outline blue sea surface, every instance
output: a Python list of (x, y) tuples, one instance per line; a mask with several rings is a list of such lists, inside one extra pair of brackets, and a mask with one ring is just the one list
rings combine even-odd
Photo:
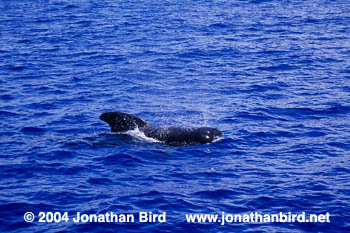
[[(350, 232), (350, 2), (346, 0), (249, 0), (245, 1), (213, 0), (190, 1), (186, 0), (26, 0), (0, 0), (0, 232)], [(208, 126), (221, 129), (225, 139), (210, 144), (187, 146), (174, 146), (135, 139), (131, 135), (111, 134), (108, 125), (99, 119), (100, 114), (109, 111), (118, 111), (136, 115), (154, 125), (167, 125), (191, 127)], [(330, 223), (226, 223), (187, 223), (185, 215), (198, 213), (215, 214), (242, 214), (256, 211), (263, 214), (293, 213), (330, 214)], [(72, 223), (38, 223), (39, 212), (68, 212), (71, 218), (77, 212), (89, 214), (103, 214), (109, 212), (121, 214), (135, 214), (141, 211), (166, 214), (166, 223)], [(25, 212), (35, 213), (35, 222), (24, 222)]]

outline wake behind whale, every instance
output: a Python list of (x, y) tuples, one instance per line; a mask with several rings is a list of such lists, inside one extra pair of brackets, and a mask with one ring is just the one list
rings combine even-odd
[(213, 142), (222, 138), (223, 136), (221, 131), (215, 128), (206, 127), (192, 128), (187, 128), (168, 126), (152, 126), (142, 119), (137, 117), (130, 114), (118, 112), (108, 112), (101, 114), (100, 119), (105, 122), (108, 123), (111, 129), (111, 132), (122, 133), (131, 132), (137, 129), (147, 137), (163, 143), (175, 145), (187, 145), (204, 144)]

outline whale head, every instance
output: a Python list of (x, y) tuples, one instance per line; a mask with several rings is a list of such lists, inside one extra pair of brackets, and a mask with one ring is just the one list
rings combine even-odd
[(198, 142), (203, 143), (210, 143), (220, 138), (222, 138), (222, 132), (219, 130), (215, 128), (205, 127), (200, 127), (202, 128), (197, 128), (195, 131), (197, 135), (198, 139)]
[(121, 132), (126, 132), (134, 129), (143, 127), (147, 125), (147, 123), (143, 120), (135, 116), (129, 114), (118, 112), (107, 112), (100, 115), (100, 119), (105, 122), (108, 123), (111, 128), (111, 132), (116, 132), (120, 133)]

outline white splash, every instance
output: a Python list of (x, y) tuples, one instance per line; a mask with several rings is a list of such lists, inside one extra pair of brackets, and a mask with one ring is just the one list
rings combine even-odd
[(137, 139), (137, 140), (149, 142), (153, 142), (162, 143), (162, 142), (156, 139), (149, 137), (148, 137), (143, 133), (145, 132), (140, 131), (138, 127), (132, 130), (130, 130), (124, 133), (127, 134)]
[(224, 139), (224, 136), (223, 133), (221, 137), (218, 137), (214, 138), (214, 140), (210, 143), (213, 143), (221, 140)]

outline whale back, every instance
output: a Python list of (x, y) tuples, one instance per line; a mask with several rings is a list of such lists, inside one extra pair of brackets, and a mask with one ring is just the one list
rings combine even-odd
[(203, 144), (210, 143), (222, 137), (222, 132), (215, 128), (206, 127), (194, 128), (169, 127), (160, 127), (148, 126), (143, 129), (146, 136), (151, 137), (164, 142), (168, 144), (180, 145), (193, 144)]
[(137, 117), (130, 114), (123, 113), (119, 112), (107, 112), (102, 114), (101, 113), (100, 119), (105, 122), (108, 123), (111, 128), (111, 132), (126, 132), (130, 130), (133, 130), (137, 128), (141, 128), (149, 124), (140, 118)]

